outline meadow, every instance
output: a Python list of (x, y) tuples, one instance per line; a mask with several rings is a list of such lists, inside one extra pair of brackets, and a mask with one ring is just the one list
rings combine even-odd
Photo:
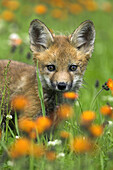
[[(34, 19), (39, 19), (44, 22), (53, 33), (69, 35), (80, 25), (80, 23), (86, 20), (92, 20), (94, 24), (96, 32), (96, 35), (94, 51), (92, 57), (89, 62), (87, 69), (84, 76), (84, 82), (83, 87), (80, 89), (77, 100), (75, 96), (74, 106), (71, 108), (63, 108), (65, 112), (69, 112), (68, 116), (62, 118), (62, 121), (57, 126), (53, 134), (52, 132), (45, 133), (37, 133), (35, 140), (33, 134), (29, 134), (29, 130), (22, 126), (18, 127), (18, 122), (16, 112), (15, 115), (15, 127), (13, 131), (8, 124), (12, 121), (10, 115), (6, 120), (6, 127), (4, 130), (4, 124), (2, 124), (0, 132), (0, 170), (18, 170), (22, 169), (39, 170), (62, 170), (66, 169), (73, 170), (96, 170), (109, 170), (113, 169), (113, 93), (113, 65), (112, 60), (113, 54), (112, 50), (113, 40), (113, 2), (105, 0), (85, 0), (65, 0), (67, 1), (59, 0), (7, 0), (0, 0), (0, 59), (7, 59), (20, 61), (33, 65), (32, 54), (29, 47), (29, 37), (28, 33), (30, 22)], [(21, 122), (29, 125), (27, 126), (32, 126), (33, 122), (26, 120), (26, 122)], [(50, 124), (49, 120), (44, 119), (44, 121), (49, 128)], [(73, 109), (74, 113), (73, 117), (68, 109)], [(12, 38), (16, 32), (16, 42)], [(50, 137), (49, 142), (47, 136), (49, 133)], [(21, 132), (25, 130), (26, 136)]]

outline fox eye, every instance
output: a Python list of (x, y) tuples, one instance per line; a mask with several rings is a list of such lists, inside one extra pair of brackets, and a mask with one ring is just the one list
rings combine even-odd
[(76, 71), (77, 67), (77, 65), (70, 65), (69, 67), (69, 71)]
[(53, 71), (55, 71), (55, 65), (47, 65), (47, 69), (52, 72)]

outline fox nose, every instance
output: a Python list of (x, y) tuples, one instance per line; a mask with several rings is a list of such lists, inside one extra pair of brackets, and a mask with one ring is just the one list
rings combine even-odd
[(59, 82), (57, 86), (58, 88), (58, 90), (65, 90), (66, 88), (66, 83), (62, 82)]

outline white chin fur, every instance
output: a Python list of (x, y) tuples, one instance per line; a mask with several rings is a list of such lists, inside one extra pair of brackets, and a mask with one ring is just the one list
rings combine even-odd
[[(44, 76), (44, 81), (46, 82), (46, 85), (50, 87), (51, 88), (52, 88), (51, 85), (50, 79), (49, 78)], [(44, 84), (45, 84), (45, 83), (41, 83)]]
[[(82, 78), (79, 76), (75, 76), (74, 80), (73, 81), (71, 89), (68, 88), (68, 84), (65, 90), (63, 91), (70, 91), (75, 89), (79, 89), (81, 87), (82, 83)], [(57, 91), (62, 91), (60, 90), (59, 90), (57, 86), (54, 88), (52, 86), (49, 78), (45, 76), (44, 77), (40, 76), (41, 84), (42, 82), (42, 87), (47, 87), (47, 86), (51, 89), (53, 89)]]
[(74, 81), (73, 79), (72, 89), (79, 89), (81, 87), (82, 83), (82, 78), (79, 76), (75, 76)]

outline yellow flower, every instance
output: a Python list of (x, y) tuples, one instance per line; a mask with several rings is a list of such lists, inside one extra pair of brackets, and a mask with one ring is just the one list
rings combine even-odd
[(47, 11), (47, 7), (44, 5), (37, 5), (34, 9), (35, 13), (38, 14), (45, 14)]
[(95, 112), (91, 111), (84, 111), (81, 115), (81, 122), (84, 126), (86, 123), (86, 125), (92, 123), (93, 120), (95, 120), (96, 116)]
[(113, 81), (110, 77), (110, 79), (108, 79), (107, 84), (108, 87), (112, 90), (113, 90)]
[(102, 135), (103, 131), (103, 126), (102, 125), (98, 125), (94, 124), (90, 126), (89, 129), (89, 130), (91, 134), (92, 135), (96, 137), (100, 137), (98, 136)]
[(77, 99), (78, 98), (78, 94), (74, 92), (66, 92), (64, 93), (63, 94), (64, 99), (65, 98), (72, 99)]
[(101, 115), (102, 114), (106, 116), (107, 115), (111, 115), (113, 111), (112, 107), (107, 105), (103, 106), (100, 108)]
[(57, 113), (57, 114), (60, 119), (64, 119), (71, 118), (73, 116), (74, 112), (73, 108), (71, 108), (73, 107), (68, 104), (61, 104), (63, 105), (59, 106)]
[(10, 12), (12, 11), (7, 10), (3, 11), (3, 13), (1, 15), (4, 20), (9, 21), (15, 20), (14, 19), (14, 13)]
[(89, 138), (81, 136), (78, 136), (74, 138), (71, 142), (71, 150), (78, 153), (83, 153), (88, 152), (92, 150), (92, 143)]

